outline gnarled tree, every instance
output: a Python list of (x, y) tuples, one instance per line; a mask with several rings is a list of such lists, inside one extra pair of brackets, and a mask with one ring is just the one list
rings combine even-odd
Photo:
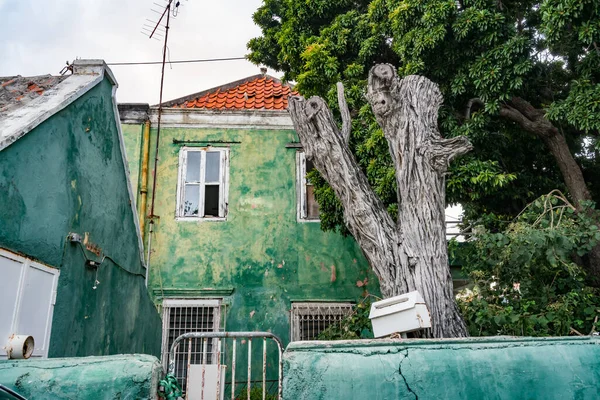
[(318, 96), (306, 100), (301, 97), (291, 97), (289, 109), (294, 125), (306, 154), (333, 189), (343, 205), (346, 225), (359, 244), (380, 282), (382, 294), (387, 297), (417, 290), (423, 295), (432, 316), (432, 337), (461, 337), (467, 335), (466, 327), (454, 300), (451, 277), (448, 262), (445, 225), (445, 174), (452, 159), (471, 150), (472, 146), (466, 137), (442, 138), (437, 127), (438, 110), (443, 100), (437, 86), (425, 77), (413, 75), (399, 79), (393, 66), (381, 63), (370, 70), (367, 96), (379, 124), (383, 130), (395, 166), (399, 204), (397, 221), (393, 221), (383, 204), (373, 191), (348, 146), (351, 123), (343, 92), (343, 86), (338, 83), (338, 97), (343, 123), (340, 131), (325, 101)]

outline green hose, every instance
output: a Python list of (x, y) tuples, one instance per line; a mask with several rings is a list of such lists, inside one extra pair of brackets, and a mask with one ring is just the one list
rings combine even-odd
[(167, 374), (165, 378), (159, 382), (158, 394), (161, 399), (176, 400), (182, 397), (183, 393), (181, 388), (176, 378), (171, 374)]

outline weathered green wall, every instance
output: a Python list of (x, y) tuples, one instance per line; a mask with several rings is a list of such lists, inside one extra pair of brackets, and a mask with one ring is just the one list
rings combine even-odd
[[(280, 336), (286, 343), (289, 339), (289, 317), (290, 301), (323, 300), (339, 301), (346, 300), (357, 301), (365, 291), (365, 287), (358, 288), (356, 282), (369, 278), (367, 290), (378, 291), (377, 281), (370, 271), (367, 263), (353, 239), (321, 231), (318, 223), (303, 223), (296, 220), (296, 150), (285, 148), (286, 144), (296, 140), (294, 131), (266, 130), (169, 129), (163, 128), (161, 134), (155, 214), (159, 215), (155, 228), (149, 288), (159, 297), (163, 289), (233, 288), (227, 320), (227, 330), (269, 330)], [(176, 196), (180, 145), (173, 144), (173, 138), (181, 140), (242, 142), (230, 145), (228, 214), (225, 222), (195, 222), (175, 220)]]
[[(296, 220), (296, 149), (285, 148), (287, 143), (298, 140), (293, 130), (193, 129), (162, 127), (161, 132), (155, 215), (159, 215), (154, 228), (149, 287), (159, 305), (164, 297), (194, 297), (223, 298), (227, 306), (226, 329), (230, 331), (270, 331), (279, 336), (286, 344), (289, 340), (291, 302), (316, 300), (331, 301), (359, 301), (366, 292), (379, 294), (378, 282), (354, 240), (334, 233), (322, 232), (318, 223), (303, 223)], [(242, 142), (230, 145), (228, 214), (225, 222), (196, 222), (175, 220), (177, 182), (180, 145), (173, 144), (173, 140)], [(126, 149), (131, 164), (139, 163), (138, 146)], [(152, 172), (156, 130), (152, 129), (150, 167)], [(277, 371), (272, 347), (270, 351), (270, 376)], [(123, 130), (129, 134), (141, 135), (141, 124)], [(238, 362), (244, 366), (245, 354), (240, 351)], [(357, 287), (357, 281), (363, 282), (368, 278), (367, 287)], [(261, 357), (258, 349), (253, 361), (260, 363)], [(243, 369), (237, 373), (240, 379), (246, 374)], [(152, 175), (147, 185), (152, 189)], [(148, 205), (153, 194), (149, 192)]]
[[(0, 222), (0, 247), (24, 254), (61, 270), (53, 321), (49, 355), (53, 357), (99, 355), (139, 352), (158, 355), (160, 351), (161, 322), (144, 285), (145, 270), (141, 261), (135, 226), (127, 189), (127, 179), (124, 169), (111, 97), (112, 84), (106, 79), (89, 92), (0, 153), (0, 203), (2, 211)], [(87, 267), (80, 248), (65, 241), (69, 232), (89, 233), (89, 241), (100, 247), (103, 253), (109, 256), (98, 270), (98, 287), (93, 289), (96, 273)], [(98, 259), (97, 255), (87, 252), (89, 258)]]
[(113, 356), (39, 360), (0, 361), (0, 383), (14, 390), (29, 399), (42, 400), (79, 400), (84, 399), (95, 400), (132, 399), (157, 399), (158, 380), (162, 378), (162, 368), (157, 358), (147, 355), (138, 355)]
[(291, 343), (287, 348), (284, 357), (284, 400), (310, 399), (315, 400), (342, 399), (346, 400), (445, 399), (484, 399), (529, 400), (600, 399), (600, 340), (596, 338), (554, 338), (542, 339), (520, 338), (479, 338), (460, 340), (395, 340)]
[(125, 145), (132, 188), (136, 202), (139, 202), (139, 185), (141, 166), (141, 156), (143, 132), (143, 125), (122, 124), (121, 128), (122, 130)]

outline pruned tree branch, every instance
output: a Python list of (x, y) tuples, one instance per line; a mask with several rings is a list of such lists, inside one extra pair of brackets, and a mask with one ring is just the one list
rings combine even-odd
[(382, 291), (391, 291), (392, 282), (386, 283), (388, 271), (383, 271), (381, 266), (386, 264), (382, 260), (393, 256), (393, 246), (398, 242), (395, 225), (380, 199), (376, 196), (342, 136), (329, 109), (321, 98), (313, 97), (307, 100), (301, 97), (290, 97), (288, 108), (296, 130), (307, 156), (312, 159), (317, 169), (328, 182), (344, 206), (344, 217), (347, 227), (358, 242), (381, 282)]
[(445, 173), (451, 159), (470, 150), (472, 146), (466, 137), (443, 139), (437, 127), (438, 111), (443, 99), (437, 86), (426, 78), (412, 75), (398, 80), (395, 68), (388, 64), (380, 64), (372, 68), (369, 75), (367, 97), (388, 144), (396, 172), (398, 192), (398, 219), (395, 224), (383, 204), (370, 187), (367, 178), (349, 150), (350, 117), (343, 93), (343, 86), (338, 83), (338, 97), (343, 123), (341, 132), (324, 100), (315, 97), (305, 100), (300, 97), (290, 98), (288, 107), (301, 143), (318, 170), (330, 185), (343, 205), (346, 225), (355, 238), (380, 281), (381, 293), (387, 297), (418, 290), (425, 299), (434, 323), (430, 335), (437, 337), (459, 337), (467, 335), (466, 327), (454, 300), (445, 233)]
[(468, 138), (464, 136), (459, 136), (447, 139), (435, 139), (431, 140), (431, 149), (429, 152), (430, 162), (434, 169), (441, 173), (445, 173), (447, 170), (452, 160), (457, 157), (465, 154), (471, 151), (474, 148)]
[(344, 87), (342, 82), (338, 82), (337, 85), (338, 102), (341, 116), (342, 120), (342, 130), (341, 134), (346, 144), (349, 143), (350, 136), (351, 132), (351, 118), (347, 103), (345, 97), (344, 91)]

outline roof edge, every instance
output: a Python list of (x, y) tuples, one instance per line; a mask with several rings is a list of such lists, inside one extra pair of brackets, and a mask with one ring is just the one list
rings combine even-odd
[(46, 91), (38, 98), (6, 114), (0, 122), (0, 151), (5, 149), (57, 113), (78, 99), (101, 82), (106, 76), (114, 87), (119, 87), (112, 72), (103, 60), (74, 60), (73, 65), (73, 74), (57, 85)]

